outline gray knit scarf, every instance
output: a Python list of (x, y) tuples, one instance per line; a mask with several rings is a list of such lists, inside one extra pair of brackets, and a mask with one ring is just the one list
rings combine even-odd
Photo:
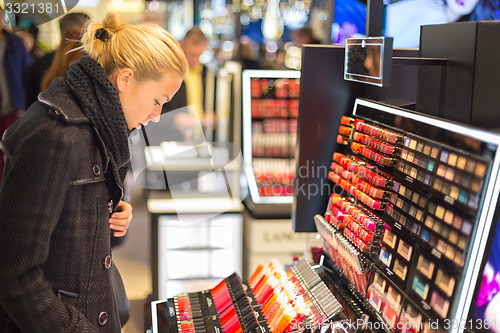
[(124, 167), (130, 159), (128, 143), (129, 130), (124, 116), (118, 92), (106, 74), (102, 66), (89, 56), (84, 56), (77, 62), (71, 64), (67, 74), (67, 80), (69, 88), (74, 95), (81, 108), (82, 112), (90, 121), (97, 130), (107, 148), (111, 153), (115, 161), (118, 168)]

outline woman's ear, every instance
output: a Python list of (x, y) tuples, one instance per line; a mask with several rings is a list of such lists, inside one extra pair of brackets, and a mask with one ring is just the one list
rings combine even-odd
[(134, 74), (131, 68), (124, 68), (120, 70), (112, 77), (116, 78), (113, 80), (118, 91), (120, 93), (124, 91), (130, 87), (134, 78)]

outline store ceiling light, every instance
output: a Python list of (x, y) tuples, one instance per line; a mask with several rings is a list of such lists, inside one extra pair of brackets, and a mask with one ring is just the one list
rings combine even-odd
[(148, 8), (151, 11), (157, 11), (160, 7), (160, 5), (159, 1), (155, 0), (154, 0), (149, 3)]

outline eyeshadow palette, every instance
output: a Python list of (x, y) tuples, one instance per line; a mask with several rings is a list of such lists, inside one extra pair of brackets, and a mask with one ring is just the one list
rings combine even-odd
[(418, 333), (421, 329), (423, 325), (421, 324), (427, 321), (424, 316), (419, 311), (416, 306), (412, 304), (407, 300), (406, 305), (402, 307), (402, 310), (400, 318), (401, 333)]
[(474, 158), (463, 154), (459, 154), (446, 150), (442, 150), (440, 156), (439, 163), (437, 164), (436, 177), (432, 180), (431, 189), (436, 192), (436, 196), (444, 198), (443, 200), (463, 210), (477, 210), (479, 202), (480, 191), (482, 191), (487, 168), (487, 161), (481, 160), (477, 157)]
[(438, 145), (422, 138), (416, 137), (405, 136), (403, 142), (403, 147), (400, 153), (395, 172), (398, 176), (414, 186), (424, 189), (431, 184), (433, 174), (437, 163), (436, 160), (439, 153), (439, 149)]
[(385, 322), (386, 327), (391, 328), (396, 328), (400, 318), (401, 310), (401, 306), (404, 296), (404, 292), (392, 283), (390, 279), (379, 271), (375, 270), (372, 284), (369, 287), (367, 293), (367, 298), (370, 305), (377, 312), (381, 314), (381, 316)]
[(415, 246), (413, 242), (407, 238), (402, 236), (402, 232), (385, 223), (385, 227), (380, 247), (379, 257), (374, 259), (375, 262), (386, 275), (391, 277), (392, 281), (400, 287), (400, 288), (405, 289), (407, 284), (409, 271), (415, 250)]
[(458, 211), (454, 210), (445, 204), (441, 204), (431, 200), (429, 204), (427, 214), (423, 225), (419, 235), (421, 239), (436, 257), (445, 257), (455, 265), (448, 265), (456, 268), (460, 268), (464, 266), (465, 262), (464, 252), (468, 247), (473, 228), (473, 225), (470, 217)]
[(394, 227), (399, 230), (404, 230), (409, 235), (418, 235), (421, 228), (421, 224), (423, 223), (427, 201), (426, 196), (422, 195), (415, 191), (413, 191), (403, 185), (401, 185), (398, 193), (395, 192), (391, 194), (390, 203), (386, 206), (384, 219)]
[(417, 264), (414, 273), (411, 277), (411, 283), (410, 294), (415, 295), (420, 302), (422, 308), (434, 314), (437, 314), (439, 318), (448, 318), (449, 312), (457, 285), (460, 278), (457, 274), (444, 268), (438, 259), (433, 256), (428, 256), (422, 251), (417, 254)]

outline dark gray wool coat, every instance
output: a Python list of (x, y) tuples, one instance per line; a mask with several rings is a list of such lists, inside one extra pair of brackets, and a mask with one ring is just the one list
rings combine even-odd
[(122, 192), (123, 170), (118, 170), (98, 133), (81, 111), (72, 96), (65, 81), (61, 79), (51, 86), (27, 112), (22, 118), (9, 129), (0, 145), (7, 157), (3, 180), (0, 189), (0, 332), (121, 332), (116, 302), (111, 283), (110, 231), (108, 222), (110, 211), (121, 200)]

